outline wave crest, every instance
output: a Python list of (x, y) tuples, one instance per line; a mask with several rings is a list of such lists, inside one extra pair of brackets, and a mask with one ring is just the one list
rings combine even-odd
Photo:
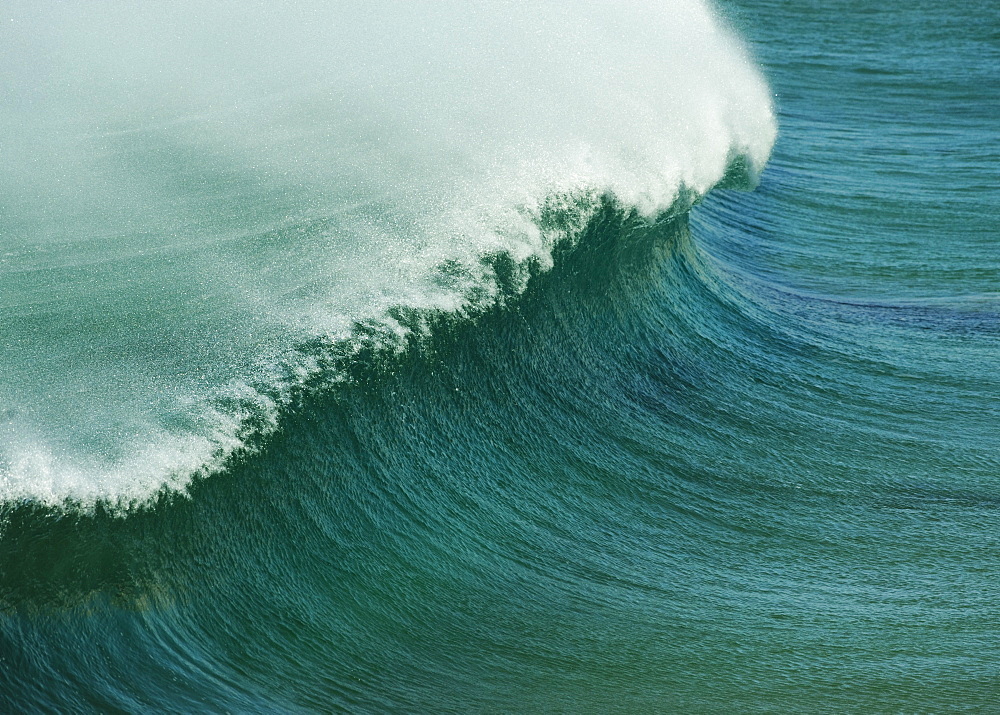
[(101, 41), (109, 11), (95, 4), (67, 3), (53, 16), (18, 5), (18, 45), (31, 56), (48, 52), (45, 82), (23, 67), (13, 74), (13, 98), (0, 121), (20, 142), (0, 183), (4, 232), (19, 237), (22, 248), (3, 257), (0, 276), (11, 288), (3, 303), (13, 340), (3, 356), (14, 377), (2, 394), (8, 407), (0, 426), (0, 500), (134, 506), (216, 468), (277, 425), (282, 411), (310, 387), (342, 379), (336, 367), (354, 352), (403, 345), (427, 314), (469, 315), (520, 293), (532, 272), (552, 267), (554, 247), (575, 240), (607, 198), (649, 220), (682, 211), (720, 181), (752, 180), (767, 159), (776, 132), (768, 90), (742, 48), (699, 1), (678, 0), (656, 10), (634, 2), (550, 5), (426, 3), (359, 8), (310, 2), (291, 10), (183, 3), (173, 9), (135, 8), (119, 13), (113, 26), (134, 36), (127, 49)]

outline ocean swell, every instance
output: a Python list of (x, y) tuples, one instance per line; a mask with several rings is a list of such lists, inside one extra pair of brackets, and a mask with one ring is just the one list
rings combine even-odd
[(714, 185), (761, 171), (775, 138), (775, 124), (767, 86), (740, 45), (701, 2), (679, 0), (650, 8), (638, 3), (545, 4), (375, 3), (360, 11), (345, 4), (304, 3), (285, 9), (227, 4), (122, 9), (103, 3), (68, 3), (46, 12), (15, 2), (10, 55), (42, 58), (34, 65), (14, 61), (0, 126), (14, 146), (0, 184), (0, 233), (7, 238), (0, 261), (3, 355), (9, 374), (0, 389), (0, 501), (89, 507), (101, 502), (125, 508), (145, 503), (164, 490), (183, 491), (194, 475), (210, 473), (278, 426), (283, 410), (312, 388), (346, 379), (343, 365), (368, 351), (402, 349), (433, 315), (472, 316), (523, 291), (529, 276), (551, 268), (557, 247), (572, 245), (608, 202), (647, 222), (685, 211)]

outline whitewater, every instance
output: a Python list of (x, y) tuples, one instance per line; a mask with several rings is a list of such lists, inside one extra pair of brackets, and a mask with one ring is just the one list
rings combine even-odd
[(576, 239), (603, 201), (610, 199), (649, 222), (686, 209), (728, 175), (751, 185), (769, 156), (777, 132), (770, 91), (744, 48), (704, 3), (681, 0), (667, 3), (366, 3), (175, 3), (165, 6), (70, 2), (51, 7), (17, 1), (6, 7), (0, 44), (4, 168), (0, 179), (0, 357), (6, 369), (0, 388), (0, 500), (54, 505), (143, 504), (164, 490), (184, 490), (194, 476), (208, 474), (276, 428), (283, 413), (309, 386), (342, 380), (334, 359), (373, 341), (396, 346), (421, 323), (399, 316), (423, 311), (471, 314), (502, 298), (494, 259), (507, 255), (527, 277), (529, 266), (551, 267), (554, 246)]
[(865, 0), (476, 3), (126, 3), (74, 0), (48, 5), (15, 1), (0, 13), (0, 712), (625, 712), (993, 712), (1000, 687), (1000, 481), (1000, 153), (995, 149), (1000, 7), (994, 0), (877, 5)]

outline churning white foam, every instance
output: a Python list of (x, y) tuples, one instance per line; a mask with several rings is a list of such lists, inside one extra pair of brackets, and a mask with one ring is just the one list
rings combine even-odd
[(98, 0), (43, 4), (14, 1), (6, 11), (0, 53), (5, 101), (0, 112), (6, 167), (0, 179), (0, 304), (5, 374), (0, 390), (0, 500), (137, 503), (166, 487), (181, 489), (198, 469), (212, 466), (241, 445), (249, 421), (268, 430), (289, 393), (318, 367), (294, 349), (306, 339), (346, 337), (357, 321), (380, 320), (392, 305), (458, 310), (472, 285), (490, 286), (479, 257), (494, 250), (549, 261), (552, 238), (534, 221), (545, 203), (609, 193), (650, 217), (672, 205), (682, 185), (702, 193), (720, 180), (734, 155), (744, 155), (757, 170), (767, 159), (776, 131), (767, 87), (744, 50), (700, 0), (553, 2), (184, 2), (128, 5)]

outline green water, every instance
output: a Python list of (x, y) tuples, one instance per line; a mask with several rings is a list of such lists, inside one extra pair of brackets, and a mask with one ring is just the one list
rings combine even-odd
[[(4, 384), (7, 446), (0, 513), (0, 701), (5, 711), (418, 712), (990, 712), (1000, 691), (1000, 558), (1000, 267), (995, 106), (1000, 67), (1000, 9), (990, 2), (875, 8), (863, 3), (726, 2), (717, 10), (745, 41), (773, 92), (780, 132), (754, 192), (718, 187), (688, 212), (687, 194), (649, 210), (655, 181), (594, 169), (582, 189), (536, 210), (501, 211), (507, 234), (442, 239), (433, 226), (468, 226), (433, 203), (455, 187), (443, 162), (402, 199), (395, 171), (448, 153), (407, 136), (408, 158), (340, 165), (299, 190), (213, 155), (152, 146), (146, 130), (131, 164), (176, 182), (143, 203), (199, 218), (142, 220), (158, 236), (112, 265), (119, 241), (87, 228), (73, 248), (37, 235), (29, 263), (14, 243), (4, 244), (4, 353), (12, 364), (30, 365), (41, 345), (81, 346), (75, 376), (57, 372), (69, 354), (37, 354), (37, 367)], [(637, 72), (650, 83), (647, 8), (629, 5), (613, 16), (553, 6), (522, 24), (579, 39), (633, 29)], [(703, 95), (664, 75), (664, 86), (691, 103), (664, 120), (669, 135)], [(269, 119), (316, 142), (324, 127), (348, 131), (305, 112), (293, 123)], [(458, 184), (492, 154), (457, 148)], [(470, 47), (508, 48), (483, 28), (469, 31)], [(454, 7), (432, 16), (461, 30), (469, 18)], [(633, 93), (594, 94), (598, 115)], [(270, 134), (252, 125), (245, 144), (226, 139), (235, 154)], [(194, 463), (207, 454), (201, 473), (147, 467)], [(55, 271), (65, 287), (47, 292), (43, 270)], [(746, 116), (770, 110), (737, 94)], [(533, 94), (540, 123), (558, 118)], [(147, 344), (128, 321), (153, 324)], [(645, 131), (621, 113), (622, 135)], [(43, 216), (64, 226), (73, 206)], [(572, 119), (573, 142), (594, 128)], [(600, 45), (610, 63), (630, 53)], [(58, 386), (38, 410), (23, 406)], [(46, 473), (38, 445), (54, 446)], [(194, 143), (213, 125), (193, 122)], [(10, 455), (36, 454), (31, 470)], [(340, 182), (352, 170), (366, 189)], [(173, 308), (170, 331), (154, 327)], [(363, 121), (348, 134), (364, 145)]]

